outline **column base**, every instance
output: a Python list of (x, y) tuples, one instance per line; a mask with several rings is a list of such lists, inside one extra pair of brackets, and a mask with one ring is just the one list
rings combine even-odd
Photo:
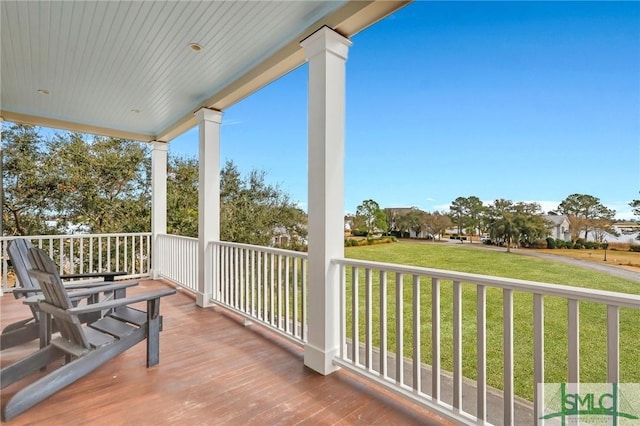
[(205, 308), (214, 306), (214, 303), (211, 302), (212, 296), (209, 294), (205, 294), (197, 292), (196, 293), (196, 304), (197, 306)]
[(328, 351), (325, 351), (319, 348), (313, 346), (307, 343), (304, 348), (304, 363), (306, 366), (323, 375), (328, 375), (340, 369), (339, 367), (333, 364), (333, 360), (338, 354), (338, 348), (334, 348)]

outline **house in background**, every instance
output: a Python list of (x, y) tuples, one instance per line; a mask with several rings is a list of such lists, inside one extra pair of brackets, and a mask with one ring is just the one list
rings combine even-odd
[(569, 227), (570, 225), (568, 217), (565, 215), (544, 215), (543, 217), (547, 220), (552, 223), (552, 227), (549, 233), (549, 237), (566, 241), (571, 241), (571, 235)]

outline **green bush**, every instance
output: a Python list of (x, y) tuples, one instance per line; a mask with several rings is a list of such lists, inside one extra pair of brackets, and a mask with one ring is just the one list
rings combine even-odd
[(541, 249), (548, 248), (548, 241), (544, 240), (536, 240), (531, 244), (531, 248), (537, 249)]
[(365, 237), (368, 235), (368, 231), (366, 229), (358, 228), (357, 229), (353, 229), (351, 232), (353, 236), (364, 237)]
[(599, 246), (599, 244), (591, 241), (588, 241), (584, 243), (584, 247), (587, 249), (591, 249), (598, 248)]
[(565, 241), (561, 239), (556, 239), (555, 242), (555, 247), (558, 248), (566, 248), (567, 246), (566, 241)]
[(640, 252), (640, 245), (637, 245), (633, 244), (631, 245), (630, 246), (629, 251), (634, 252)]
[(581, 243), (577, 241), (573, 244), (573, 249), (582, 249), (584, 248), (584, 244)]
[(565, 242), (565, 248), (570, 249), (574, 248), (574, 243), (570, 242), (572, 241), (569, 241)]
[(348, 238), (349, 239), (345, 239), (344, 243), (345, 247), (353, 247), (358, 245), (358, 243), (356, 240)]
[(556, 243), (554, 239), (550, 237), (549, 237), (547, 238), (546, 239), (546, 243), (547, 247), (545, 248), (551, 249), (555, 249), (556, 247)]

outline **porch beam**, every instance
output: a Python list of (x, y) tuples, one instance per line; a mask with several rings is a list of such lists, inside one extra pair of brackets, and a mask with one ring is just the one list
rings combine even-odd
[(339, 266), (331, 263), (331, 259), (344, 257), (344, 143), (345, 121), (345, 65), (350, 41), (331, 29), (325, 26), (301, 42), (309, 65), (308, 112), (308, 269), (308, 300), (312, 302), (308, 307), (308, 340), (305, 346), (304, 360), (305, 365), (324, 375), (332, 373), (338, 369), (332, 362), (339, 353), (340, 333)]
[(160, 258), (158, 239), (159, 235), (166, 234), (167, 214), (167, 166), (168, 144), (163, 142), (155, 141), (151, 143), (152, 147), (151, 155), (152, 165), (151, 173), (152, 181), (152, 200), (151, 215), (152, 247), (154, 248), (152, 252), (152, 269), (151, 274), (153, 279), (159, 279), (159, 266)]
[(199, 182), (198, 221), (198, 288), (196, 296), (196, 302), (198, 306), (203, 307), (211, 306), (211, 300), (215, 286), (213, 281), (215, 276), (212, 270), (215, 266), (211, 260), (211, 254), (208, 250), (208, 246), (211, 241), (220, 241), (220, 128), (222, 116), (222, 112), (205, 108), (202, 108), (195, 113), (199, 127)]

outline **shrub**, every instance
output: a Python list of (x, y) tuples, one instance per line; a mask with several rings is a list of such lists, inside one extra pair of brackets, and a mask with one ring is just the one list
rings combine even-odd
[(591, 241), (588, 241), (584, 243), (584, 247), (587, 249), (593, 249), (598, 247), (600, 245), (596, 243)]
[(531, 244), (531, 248), (537, 249), (541, 249), (548, 248), (548, 241), (544, 240), (536, 240)]
[(364, 237), (368, 236), (368, 231), (365, 229), (356, 229), (352, 230), (352, 235), (355, 236)]
[(556, 238), (555, 243), (556, 248), (566, 248), (567, 246), (567, 242), (561, 239), (557, 239)]
[(573, 249), (582, 249), (584, 248), (584, 244), (581, 243), (577, 241), (573, 244)]
[(555, 249), (556, 247), (556, 243), (554, 239), (550, 237), (549, 237), (547, 238), (546, 239), (546, 248), (551, 249)]
[(630, 245), (629, 251), (634, 252), (640, 252), (640, 245), (639, 245), (634, 244)]
[(574, 248), (574, 243), (570, 242), (572, 241), (569, 241), (565, 242), (565, 248), (570, 249)]

